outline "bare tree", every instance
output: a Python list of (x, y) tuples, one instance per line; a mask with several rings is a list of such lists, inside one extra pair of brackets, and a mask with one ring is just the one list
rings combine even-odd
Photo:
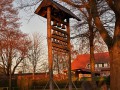
[[(17, 9), (13, 8), (13, 3), (12, 5), (13, 0), (1, 0), (0, 3), (0, 66), (1, 66), (3, 70), (2, 70), (5, 75), (9, 77), (9, 90), (11, 90), (11, 78), (14, 73), (16, 69), (20, 63), (24, 58), (26, 55), (27, 49), (28, 44), (29, 46), (29, 42), (26, 38), (26, 35), (24, 34), (20, 31), (18, 31), (19, 29), (20, 24), (18, 23), (19, 17), (18, 19), (18, 14)], [(26, 44), (27, 46), (24, 45)], [(22, 43), (24, 44), (21, 44)]]
[(46, 57), (47, 59), (46, 55), (47, 57), (46, 52), (46, 47), (44, 45), (44, 40), (43, 36), (37, 33), (35, 33), (31, 36), (33, 37), (30, 37), (31, 41), (32, 41), (31, 46), (29, 49), (29, 51), (28, 58), (32, 66), (33, 76), (34, 79), (34, 75), (38, 70), (42, 69), (45, 64), (46, 62), (47, 64), (46, 59), (47, 61)]
[[(111, 60), (111, 72), (110, 70), (111, 76), (111, 83), (110, 81), (111, 85), (110, 83), (111, 87), (111, 90), (115, 90), (115, 89), (119, 90), (120, 82), (120, 80), (118, 76), (120, 75), (120, 72), (117, 71), (120, 71), (119, 64), (120, 66), (119, 62), (120, 60), (119, 49), (120, 51), (119, 47), (120, 43), (119, 42), (120, 40), (119, 36), (120, 32), (119, 34), (120, 30), (120, 10), (119, 12), (120, 6), (119, 7), (120, 3), (120, 1), (119, 0), (115, 1), (117, 0), (97, 0), (99, 1), (93, 0), (87, 0), (89, 1), (85, 0), (87, 1), (83, 4), (79, 5), (77, 5), (73, 2), (69, 0), (62, 0), (78, 8), (83, 8), (87, 7), (91, 8), (91, 13), (94, 20), (94, 22), (102, 37), (104, 41), (108, 47), (108, 49), (110, 54)], [(101, 3), (99, 2), (106, 3), (106, 7), (110, 7), (112, 13), (113, 12), (114, 12), (113, 16), (115, 16), (115, 20), (114, 24), (115, 26), (114, 30), (113, 39), (109, 33), (111, 32), (111, 30), (107, 30), (104, 25), (104, 24), (100, 18), (98, 5)], [(103, 10), (105, 10), (105, 8), (100, 8)], [(107, 14), (109, 15), (108, 11)]]
[[(102, 44), (98, 44), (98, 43), (97, 39), (100, 40), (102, 39), (98, 39), (100, 37), (96, 36), (95, 38), (95, 34), (99, 35), (97, 34), (99, 33), (95, 33), (97, 32), (95, 27), (94, 24), (93, 19), (91, 15), (91, 8), (87, 7), (83, 9), (81, 9), (79, 10), (83, 13), (79, 15), (85, 19), (81, 20), (83, 21), (79, 23), (73, 27), (76, 27), (78, 31), (77, 35), (76, 35), (73, 37), (71, 38), (75, 38), (79, 37), (79, 39), (83, 38), (81, 39), (83, 40), (88, 43), (86, 43), (87, 46), (87, 48), (85, 48), (86, 46), (83, 46), (82, 44), (82, 50), (83, 48), (87, 49), (87, 50), (90, 54), (90, 62), (91, 70), (92, 82), (93, 90), (96, 90), (97, 89), (95, 81), (95, 60), (94, 56), (95, 48), (95, 44), (99, 46)], [(82, 0), (80, 1), (82, 2), (77, 2), (83, 4), (86, 2)], [(80, 47), (81, 43), (85, 43), (83, 42), (81, 42), (79, 45)], [(96, 40), (97, 42), (94, 41)], [(75, 32), (74, 34), (76, 34)]]
[(18, 22), (19, 18), (18, 19), (18, 14), (17, 9), (14, 9), (12, 4), (12, 0), (1, 0), (0, 3), (0, 30), (9, 30), (7, 29), (11, 30), (9, 29), (13, 30), (11, 29), (16, 30), (17, 28), (17, 31), (20, 25)]
[(13, 68), (12, 73), (13, 75), (17, 67), (20, 63), (26, 56), (28, 47), (27, 44), (28, 46), (30, 42), (28, 42), (30, 41), (26, 39), (26, 35), (21, 33), (20, 31), (11, 30), (9, 31), (10, 30), (6, 30), (4, 31), (0, 31), (0, 43), (1, 41), (0, 46), (0, 53), (1, 67), (3, 68), (4, 72), (5, 75), (9, 75), (10, 71), (9, 73), (10, 66), (11, 64)]
[(25, 57), (26, 58), (28, 50), (28, 47), (30, 43), (30, 41), (26, 38), (27, 36), (21, 32), (17, 30), (1, 30), (0, 33), (0, 65), (2, 68), (5, 76), (6, 75), (8, 78), (9, 76), (9, 90), (11, 87), (11, 78), (13, 74), (14, 76), (14, 74), (16, 70), (16, 69), (22, 61)]

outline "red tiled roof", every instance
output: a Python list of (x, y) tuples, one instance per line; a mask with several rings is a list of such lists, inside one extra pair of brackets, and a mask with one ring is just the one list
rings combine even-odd
[[(81, 54), (83, 55), (78, 55), (76, 59), (72, 62), (71, 67), (72, 70), (80, 69), (84, 69), (89, 62), (90, 64), (90, 54)], [(110, 60), (109, 53), (107, 52), (103, 52), (105, 53), (96, 53), (94, 54), (95, 58), (95, 63), (108, 63)]]

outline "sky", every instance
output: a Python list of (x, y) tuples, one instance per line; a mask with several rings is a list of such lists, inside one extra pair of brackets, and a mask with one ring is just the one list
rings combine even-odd
[[(46, 25), (47, 27), (46, 23), (46, 19), (42, 17), (37, 15), (34, 13), (40, 3), (39, 3), (35, 6), (21, 9), (17, 7), (22, 6), (19, 4), (23, 3), (24, 5), (24, 1), (19, 2), (21, 1), (19, 0), (14, 0), (13, 4), (15, 8), (19, 9), (18, 10), (18, 14), (19, 12), (18, 17), (20, 18), (19, 22), (21, 23), (20, 30), (25, 33), (29, 34), (36, 33), (36, 32), (42, 34), (45, 38), (47, 34), (46, 31), (47, 31), (46, 27), (47, 29)], [(30, 0), (26, 1), (28, 2)]]
[(32, 33), (37, 32), (41, 34), (43, 34), (43, 36), (46, 36), (46, 30), (47, 32), (46, 25), (46, 19), (42, 17), (35, 14), (34, 14), (34, 10), (32, 13), (32, 15), (34, 15), (33, 17), (30, 16), (29, 13), (23, 10), (20, 10), (19, 14), (21, 26), (20, 25), (20, 30), (24, 32), (25, 33), (31, 34)]
[(31, 9), (25, 9), (27, 10), (23, 9), (19, 10), (19, 15), (20, 21), (19, 22), (21, 23), (20, 30), (24, 33), (26, 33), (31, 36), (33, 33), (38, 33), (43, 36), (44, 39), (43, 42), (46, 47), (47, 43), (47, 39), (46, 41), (47, 33), (47, 24), (46, 19), (42, 17), (37, 15), (34, 13), (37, 7), (36, 8), (29, 10)]

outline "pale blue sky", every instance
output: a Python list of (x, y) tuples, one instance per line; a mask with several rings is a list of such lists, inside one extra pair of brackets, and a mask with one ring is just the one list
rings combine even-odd
[[(46, 19), (39, 16), (34, 13), (39, 4), (38, 5), (31, 7), (20, 9), (19, 12), (20, 24), (21, 22), (20, 30), (24, 32), (25, 33), (31, 34), (35, 32), (40, 32), (38, 33), (43, 34), (43, 36), (46, 36), (46, 30), (47, 32), (46, 27)], [(19, 7), (20, 6), (19, 3), (20, 5), (19, 1), (20, 0), (15, 0), (13, 3), (15, 7)], [(31, 17), (32, 14), (33, 17)]]
[(44, 34), (42, 35), (46, 36), (46, 30), (47, 32), (46, 27), (46, 19), (39, 16), (35, 14), (34, 13), (34, 12), (31, 13), (35, 15), (32, 17), (23, 10), (21, 10), (19, 14), (21, 25), (20, 30), (24, 32), (25, 33), (32, 34), (30, 33), (39, 32), (40, 34)]
[[(43, 40), (45, 47), (47, 44), (47, 39), (46, 41), (47, 31), (47, 27), (46, 23), (47, 23), (45, 18), (42, 17), (37, 15), (33, 12), (35, 12), (34, 8), (32, 11), (30, 10), (31, 11), (19, 10), (20, 23), (21, 23), (20, 29), (21, 31), (30, 35), (32, 35), (32, 34), (37, 32), (38, 33), (43, 36), (43, 38), (44, 42)], [(32, 14), (32, 18), (31, 16)]]

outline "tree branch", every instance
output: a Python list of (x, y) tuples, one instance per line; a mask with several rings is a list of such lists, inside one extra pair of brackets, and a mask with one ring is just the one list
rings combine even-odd
[(106, 0), (107, 3), (112, 10), (115, 11), (115, 8), (113, 2), (115, 1), (111, 0)]
[(102, 37), (104, 41), (107, 45), (109, 49), (111, 48), (113, 43), (112, 44), (113, 40), (112, 37), (110, 37), (107, 31), (104, 27), (99, 17), (99, 15), (97, 11), (97, 9), (96, 0), (89, 0), (90, 3), (91, 13), (94, 20), (94, 22), (96, 26), (100, 33), (100, 34)]
[(82, 8), (89, 7), (88, 3), (86, 3), (83, 5), (78, 5), (73, 2), (69, 0), (60, 0), (70, 5), (79, 9), (80, 8)]

